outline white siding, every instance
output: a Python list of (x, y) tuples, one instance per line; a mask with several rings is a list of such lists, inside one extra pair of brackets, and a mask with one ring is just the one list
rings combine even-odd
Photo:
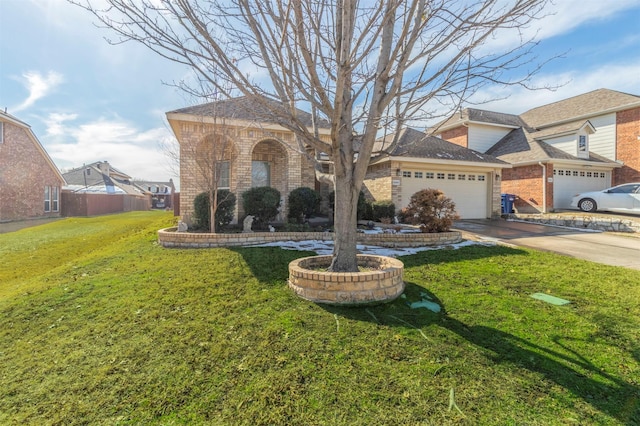
[(614, 113), (608, 114), (588, 119), (597, 131), (589, 136), (589, 149), (593, 152), (615, 161), (616, 149), (615, 151), (616, 141), (616, 114)]
[(468, 138), (469, 144), (468, 148), (484, 153), (510, 132), (514, 129), (471, 123), (469, 125)]
[(544, 142), (571, 155), (576, 156), (577, 154), (577, 135), (573, 134), (549, 139), (544, 139)]

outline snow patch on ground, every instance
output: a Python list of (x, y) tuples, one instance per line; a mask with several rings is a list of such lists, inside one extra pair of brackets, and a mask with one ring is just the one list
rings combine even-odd
[[(463, 241), (459, 243), (435, 246), (414, 247), (400, 248), (388, 248), (376, 246), (358, 244), (357, 249), (359, 254), (368, 254), (392, 257), (411, 255), (423, 251), (445, 249), (457, 249), (468, 246), (475, 245), (494, 246), (496, 242), (468, 241)], [(333, 252), (333, 241), (309, 240), (294, 242), (295, 241), (274, 242), (252, 245), (249, 247), (279, 247), (286, 250), (311, 251), (319, 255), (331, 255)]]

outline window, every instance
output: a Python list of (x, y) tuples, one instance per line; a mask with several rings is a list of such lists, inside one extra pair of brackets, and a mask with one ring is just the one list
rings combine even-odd
[(54, 212), (58, 212), (59, 210), (59, 188), (57, 187), (52, 187), (52, 211)]
[(443, 173), (437, 173), (437, 179), (443, 179), (445, 178), (445, 174)]
[(606, 192), (613, 193), (635, 193), (638, 189), (640, 186), (640, 184), (626, 184), (628, 185), (623, 185), (613, 188), (610, 189)]
[(586, 172), (586, 177), (592, 177), (592, 172)]
[(51, 194), (51, 187), (45, 185), (44, 190), (44, 211), (46, 212), (50, 212), (51, 210), (50, 196)]
[(573, 176), (578, 176), (578, 171), (574, 171), (572, 172)]
[(478, 175), (477, 178), (478, 181), (485, 181), (485, 176), (483, 175)]
[(455, 180), (455, 174), (453, 173), (449, 173), (447, 177), (449, 181), (450, 180)]
[(2, 122), (0, 122), (0, 143), (3, 143), (4, 139), (4, 123)]
[(230, 189), (230, 165), (228, 161), (217, 162), (217, 176), (216, 174), (217, 181), (217, 185), (218, 189)]
[(578, 153), (586, 153), (587, 151), (587, 136), (583, 135), (581, 135), (579, 136), (578, 145)]
[(579, 177), (585, 177), (585, 173), (584, 171), (580, 171), (579, 175), (581, 176)]
[(474, 175), (470, 175), (472, 174), (468, 175), (468, 180), (470, 181), (474, 181), (476, 180), (476, 176)]
[(410, 178), (411, 176), (411, 172), (409, 171), (403, 171), (402, 173), (402, 177), (406, 177)]
[(433, 179), (434, 177), (434, 173), (432, 172), (426, 172), (425, 174), (427, 179)]
[(414, 175), (415, 178), (417, 178), (421, 179), (423, 176), (423, 172), (415, 172)]
[(605, 178), (605, 173), (600, 173), (600, 177), (603, 178)]
[(270, 186), (270, 163), (265, 161), (252, 161), (252, 187), (257, 187)]
[(458, 180), (465, 180), (466, 178), (465, 174), (459, 174), (458, 176)]
[(564, 170), (559, 170), (558, 173), (560, 176), (564, 176)]

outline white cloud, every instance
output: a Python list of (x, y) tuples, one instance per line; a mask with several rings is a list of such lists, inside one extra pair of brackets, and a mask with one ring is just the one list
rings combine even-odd
[(46, 75), (42, 75), (40, 72), (34, 71), (27, 71), (29, 72), (23, 73), (21, 81), (27, 89), (29, 93), (28, 97), (19, 105), (12, 109), (15, 113), (26, 109), (30, 107), (38, 100), (50, 94), (59, 85), (64, 81), (63, 75), (54, 71), (49, 71)]
[(555, 36), (566, 33), (588, 22), (608, 19), (617, 14), (629, 8), (640, 6), (640, 0), (621, 0), (611, 1), (589, 0), (560, 0), (555, 2), (545, 11), (550, 13), (540, 21), (542, 25), (539, 35), (541, 39)]
[(590, 69), (581, 70), (575, 69), (571, 71), (555, 74), (540, 74), (532, 81), (532, 85), (536, 87), (554, 86), (561, 85), (555, 90), (536, 90), (532, 91), (521, 87), (494, 87), (488, 88), (476, 94), (473, 99), (478, 102), (491, 99), (505, 98), (477, 106), (477, 108), (509, 113), (519, 114), (533, 108), (603, 88), (634, 94), (640, 93), (640, 83), (637, 78), (640, 68), (640, 59), (623, 63), (603, 64)]
[(45, 144), (48, 152), (57, 164), (63, 169), (67, 169), (98, 161), (108, 161), (112, 166), (134, 178), (165, 181), (172, 177), (176, 182), (178, 177), (172, 176), (167, 164), (168, 160), (166, 156), (159, 147), (160, 142), (173, 137), (169, 129), (163, 127), (141, 130), (131, 123), (118, 117), (112, 118), (102, 118), (86, 123), (73, 123), (78, 119), (78, 114), (50, 114), (45, 121), (47, 125), (47, 135), (51, 141)]

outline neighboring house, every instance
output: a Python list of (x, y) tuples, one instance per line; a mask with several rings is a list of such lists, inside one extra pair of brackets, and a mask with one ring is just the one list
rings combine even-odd
[[(303, 186), (319, 189), (324, 188), (316, 181), (314, 167), (308, 157), (311, 153), (303, 153), (293, 133), (287, 130), (265, 112), (248, 103), (248, 98), (242, 97), (167, 112), (167, 118), (180, 145), (181, 183), (181, 215), (183, 222), (192, 223), (193, 201), (196, 195), (207, 190), (211, 174), (218, 173), (218, 187), (231, 190), (238, 198), (235, 221), (244, 216), (241, 206), (242, 193), (254, 186), (270, 186), (279, 190), (282, 196), (282, 212), (286, 212), (288, 194), (294, 189)], [(500, 195), (499, 180), (502, 169), (511, 166), (491, 156), (473, 151), (411, 129), (405, 129), (393, 146), (385, 146), (388, 138), (377, 142), (378, 150), (363, 185), (368, 196), (377, 200), (392, 200), (398, 210), (408, 205), (411, 195), (422, 189), (429, 188), (441, 189), (456, 202), (459, 214), (464, 218), (488, 218), (500, 215)], [(329, 124), (320, 121), (318, 131), (322, 138), (329, 141)], [(311, 114), (297, 110), (297, 119), (311, 127)], [(208, 153), (216, 149), (218, 153), (213, 162), (219, 165), (212, 167)], [(316, 158), (326, 161), (326, 155), (319, 153)], [(329, 172), (332, 166), (325, 162), (324, 171)]]
[(506, 172), (510, 165), (492, 156), (468, 149), (407, 127), (400, 132), (396, 142), (392, 142), (395, 135), (391, 135), (376, 142), (373, 158), (363, 185), (375, 200), (392, 200), (398, 210), (408, 205), (412, 195), (420, 190), (427, 188), (439, 189), (455, 202), (457, 213), (464, 219), (486, 218), (497, 217), (501, 214), (500, 176)]
[(151, 195), (145, 190), (135, 184), (130, 176), (112, 167), (107, 161), (88, 164), (68, 171), (63, 175), (67, 183), (64, 187), (62, 193), (65, 204), (63, 216), (89, 216), (138, 210), (149, 210), (151, 206)]
[(513, 168), (503, 171), (501, 192), (516, 194), (515, 210), (519, 212), (542, 212), (568, 208), (572, 197), (579, 192), (603, 189), (613, 185), (640, 180), (640, 97), (606, 89), (600, 89), (591, 92), (530, 110), (518, 116), (471, 108), (465, 109), (436, 127), (432, 132), (442, 138), (458, 145), (492, 155), (511, 164)]
[(65, 182), (59, 171), (31, 129), (29, 125), (7, 113), (0, 111), (0, 222), (49, 217), (57, 217), (61, 215), (61, 202), (60, 197), (61, 189)]
[(147, 181), (135, 180), (135, 185), (141, 188), (149, 194), (151, 195), (151, 208), (156, 209), (166, 209), (173, 208), (173, 199), (175, 192), (175, 186), (171, 178), (168, 182)]
[[(300, 187), (317, 188), (314, 167), (302, 150), (293, 132), (278, 124), (278, 120), (252, 103), (246, 96), (176, 110), (167, 113), (167, 119), (180, 145), (180, 177), (181, 189), (180, 200), (182, 221), (191, 224), (193, 220), (193, 200), (199, 193), (211, 190), (213, 181), (219, 189), (227, 189), (236, 194), (237, 204), (234, 222), (243, 217), (242, 194), (252, 187), (269, 186), (277, 189), (281, 195), (281, 213), (277, 219), (284, 220), (286, 216), (288, 194), (293, 190)], [(298, 109), (296, 118), (311, 129), (313, 124), (311, 114)], [(329, 126), (324, 122), (319, 122), (318, 131), (322, 138), (329, 141)], [(214, 171), (219, 178), (210, 179)]]

